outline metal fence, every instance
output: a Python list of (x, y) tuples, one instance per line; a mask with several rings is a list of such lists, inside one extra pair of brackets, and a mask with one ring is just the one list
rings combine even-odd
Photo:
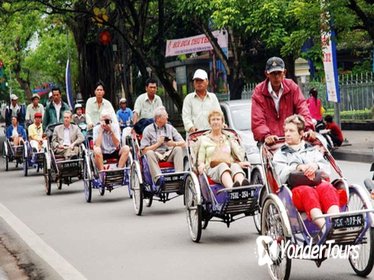
[[(372, 108), (374, 104), (374, 73), (369, 73), (352, 75), (352, 74), (339, 75), (340, 99), (340, 111), (348, 111), (368, 109)], [(309, 89), (313, 87), (317, 88), (321, 99), (325, 108), (334, 108), (334, 102), (328, 102), (325, 94), (326, 90), (325, 82), (321, 79), (315, 79), (306, 83), (300, 83), (300, 87), (301, 87), (305, 97), (308, 97)], [(252, 83), (246, 85), (242, 93), (242, 99), (247, 99), (251, 97), (253, 89), (257, 85)]]

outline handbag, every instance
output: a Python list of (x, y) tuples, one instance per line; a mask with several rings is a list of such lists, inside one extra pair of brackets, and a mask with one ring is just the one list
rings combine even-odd
[(322, 181), (322, 172), (318, 170), (315, 172), (315, 176), (312, 180), (305, 176), (303, 172), (301, 171), (297, 171), (295, 170), (290, 173), (288, 178), (287, 183), (290, 189), (292, 189), (298, 186), (304, 185), (313, 186), (319, 185)]
[(221, 144), (218, 144), (215, 149), (213, 153), (213, 157), (211, 159), (210, 163), (210, 167), (213, 168), (222, 163), (225, 163), (230, 166), (232, 162), (231, 149), (231, 147), (228, 148), (228, 147)]

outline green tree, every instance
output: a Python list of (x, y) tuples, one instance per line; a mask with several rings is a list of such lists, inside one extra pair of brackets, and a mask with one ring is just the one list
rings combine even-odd
[[(9, 76), (13, 79), (8, 82), (12, 84), (13, 89), (18, 95), (25, 96), (25, 100), (31, 99), (31, 88), (39, 86), (44, 82), (52, 82), (61, 86), (64, 85), (65, 65), (67, 57), (67, 50), (70, 47), (73, 60), (73, 68), (76, 74), (75, 60), (76, 54), (75, 49), (71, 39), (67, 40), (67, 30), (63, 23), (56, 17), (52, 18), (42, 11), (39, 4), (26, 1), (12, 1), (12, 5), (4, 1), (0, 7), (0, 36), (2, 39), (0, 42), (0, 54), (11, 73)], [(12, 83), (14, 78), (17, 82), (17, 84)]]

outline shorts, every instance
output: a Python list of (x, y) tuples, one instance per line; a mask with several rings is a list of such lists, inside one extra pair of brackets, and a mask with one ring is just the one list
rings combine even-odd
[(119, 157), (119, 151), (117, 150), (116, 149), (113, 153), (109, 154), (103, 154), (103, 160), (111, 159), (114, 158), (118, 159)]
[(226, 171), (228, 171), (230, 172), (232, 177), (239, 173), (245, 174), (240, 165), (236, 163), (232, 163), (230, 167), (225, 163), (220, 163), (220, 164), (216, 166), (213, 168), (208, 167), (207, 170), (207, 174), (214, 182), (222, 184), (221, 179), (222, 174)]

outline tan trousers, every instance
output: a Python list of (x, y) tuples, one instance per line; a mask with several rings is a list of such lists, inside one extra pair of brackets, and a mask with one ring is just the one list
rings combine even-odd
[[(167, 160), (167, 162), (173, 162), (174, 164), (175, 172), (182, 172), (184, 168), (184, 164), (183, 157), (184, 155), (182, 147), (174, 147), (174, 148), (169, 156)], [(158, 159), (154, 151), (151, 150), (146, 152), (147, 159), (150, 169), (151, 175), (154, 181), (156, 181), (156, 180), (161, 173), (160, 167), (159, 167), (158, 163)]]
[(78, 156), (79, 151), (79, 147), (75, 146), (73, 149), (69, 148), (63, 149), (58, 149), (58, 148), (54, 151), (56, 155), (62, 155), (66, 158), (64, 159), (68, 159), (72, 156)]

